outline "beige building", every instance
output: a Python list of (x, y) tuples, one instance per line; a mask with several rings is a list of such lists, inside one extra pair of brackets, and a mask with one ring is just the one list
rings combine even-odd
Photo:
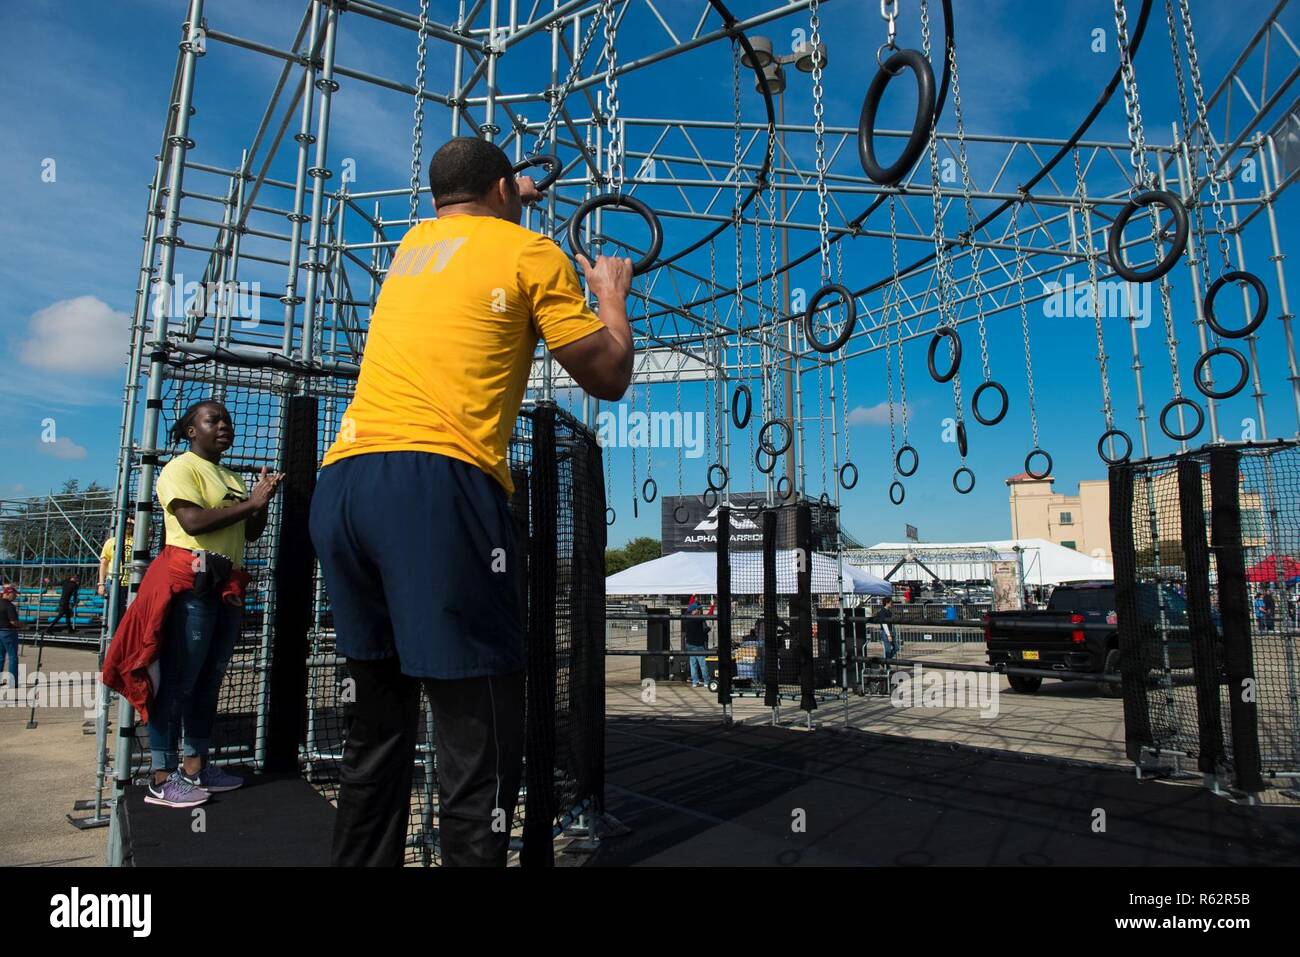
[(1025, 472), (1006, 479), (1010, 490), (1011, 538), (1041, 538), (1106, 561), (1111, 561), (1108, 479), (1084, 480), (1079, 483), (1079, 494), (1071, 496), (1054, 492), (1054, 478), (1034, 479)]
[[(1054, 479), (1050, 476), (1040, 479), (1021, 473), (1005, 480), (1010, 490), (1011, 532), (1013, 538), (1041, 538), (1111, 562), (1109, 483), (1107, 479), (1079, 481), (1079, 494), (1070, 496), (1053, 491)], [(1149, 485), (1140, 482), (1135, 490), (1133, 524), (1138, 542), (1149, 541), (1154, 533), (1176, 550), (1180, 548), (1181, 524), (1176, 470), (1154, 473)], [(1241, 492), (1242, 536), (1249, 560), (1259, 557), (1250, 551), (1265, 548), (1261, 493), (1243, 488)], [(1206, 469), (1203, 474), (1203, 500), (1205, 505), (1207, 534), (1209, 529), (1209, 475)], [(1156, 517), (1156, 529), (1150, 528), (1152, 508)], [(1177, 558), (1164, 558), (1166, 562), (1179, 563)]]

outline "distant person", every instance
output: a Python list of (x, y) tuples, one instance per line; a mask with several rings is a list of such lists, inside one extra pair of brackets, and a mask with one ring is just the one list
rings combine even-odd
[(897, 650), (893, 630), (892, 597), (885, 597), (882, 602), (881, 607), (872, 620), (881, 625), (882, 641), (884, 648), (884, 658), (889, 659), (895, 657)]
[[(99, 551), (99, 585), (95, 585), (95, 592), (107, 599), (108, 593), (103, 584), (108, 580), (108, 572), (113, 568), (113, 551), (114, 547), (113, 536), (109, 536)], [(126, 537), (121, 544), (128, 556), (135, 547), (135, 516), (126, 515)], [(125, 589), (130, 580), (130, 573), (126, 571), (126, 557), (122, 558), (121, 574), (118, 578), (118, 583)]]
[[(683, 633), (686, 652), (705, 652), (708, 646), (708, 627), (703, 617), (703, 610), (698, 602), (692, 601), (687, 610), (687, 617), (683, 623)], [(708, 667), (704, 654), (689, 654), (689, 664), (692, 688), (696, 688), (709, 685)]]
[(66, 618), (67, 625), (66, 629), (69, 634), (75, 633), (75, 609), (79, 599), (80, 579), (76, 574), (71, 574), (62, 584), (58, 613), (49, 626), (50, 631), (53, 631), (60, 621)]
[(0, 674), (7, 670), (11, 678), (8, 686), (15, 690), (18, 686), (18, 653), (19, 649), (18, 632), (20, 621), (15, 603), (19, 591), (12, 585), (5, 585), (0, 592)]
[(1263, 626), (1265, 630), (1270, 631), (1274, 629), (1276, 620), (1276, 602), (1274, 594), (1271, 588), (1265, 584), (1263, 595), (1263, 610), (1264, 622)]
[(1262, 592), (1256, 595), (1253, 604), (1254, 611), (1258, 629), (1264, 631), (1266, 619), (1265, 612), (1266, 607), (1263, 594)]

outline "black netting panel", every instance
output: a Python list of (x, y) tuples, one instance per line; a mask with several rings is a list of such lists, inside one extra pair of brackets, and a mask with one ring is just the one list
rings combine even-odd
[[(159, 456), (154, 479), (171, 458), (187, 449), (186, 444), (172, 444), (170, 430), (192, 403), (212, 398), (222, 401), (230, 412), (235, 430), (235, 441), (222, 459), (222, 465), (239, 474), (250, 489), (263, 466), (275, 471), (280, 462), (285, 390), (283, 375), (275, 371), (235, 368), (211, 360), (179, 364), (171, 369), (164, 386), (157, 444), (167, 451)], [(273, 576), (279, 522), (277, 497), (264, 534), (256, 541), (245, 544), (245, 567), (251, 577), (235, 652), (223, 681), (211, 743), (211, 757), (215, 762), (260, 766), (263, 761), (269, 697), (267, 680), (273, 634), (274, 599)], [(139, 503), (139, 458), (130, 472), (130, 501), (147, 506), (151, 520), (147, 543), (137, 534), (134, 555), (148, 563), (163, 546), (163, 516), (155, 495), (149, 502)], [(132, 774), (141, 773), (149, 767), (147, 727), (138, 725), (132, 753)]]
[[(529, 628), (529, 660), (543, 662), (543, 670), (529, 677), (527, 721), (529, 740), (545, 742), (527, 753), (524, 791), (517, 806), (512, 847), (522, 846), (527, 806), (535, 809), (530, 828), (537, 862), (549, 861), (550, 843), (581, 812), (604, 801), (604, 676), (603, 669), (605, 528), (601, 454), (593, 435), (569, 414), (542, 405), (518, 416), (508, 453), (517, 493), (512, 502), (527, 567), (520, 570), (520, 586), (535, 609), (528, 583), (543, 573), (552, 584), (541, 604), (549, 610), (544, 628)], [(346, 734), (350, 690), (345, 661), (337, 655), (331, 607), (318, 564), (302, 574), (277, 566), (282, 546), (294, 565), (311, 560), (298, 531), (282, 528), (282, 511), (293, 498), (276, 496), (265, 534), (246, 548), (246, 567), (252, 577), (236, 652), (223, 683), (213, 737), (213, 759), (258, 768), (268, 767), (268, 741), (284, 741), (274, 730), (301, 727), (296, 753), (303, 775), (330, 800), (337, 800), (339, 766)], [(194, 401), (215, 397), (226, 403), (234, 422), (237, 439), (222, 461), (251, 485), (260, 468), (301, 470), (303, 454), (318, 462), (336, 436), (355, 383), (339, 376), (289, 376), (284, 371), (233, 366), (218, 360), (172, 362), (162, 400), (159, 444), (167, 448), (170, 427)], [(407, 863), (437, 864), (437, 794), (434, 731), (426, 704), (422, 702), (409, 825)], [(306, 660), (298, 670), (283, 656), (276, 660), (276, 687), (306, 687), (305, 709), (273, 710), (271, 672), (277, 624), (295, 637), (285, 647)], [(138, 538), (136, 556), (147, 563), (163, 544), (162, 514), (155, 501), (144, 503), (151, 517), (148, 541)], [(148, 767), (147, 733), (138, 727), (132, 756), (133, 774)], [(549, 453), (546, 475), (539, 476), (534, 466), (540, 423)], [(277, 584), (293, 590), (294, 614), (276, 612)], [(141, 462), (137, 457), (129, 474), (130, 502), (137, 503)], [(529, 493), (541, 488), (551, 507), (543, 522)], [(310, 500), (310, 475), (300, 474), (299, 491)], [(158, 457), (160, 468), (183, 446)]]
[(1111, 468), (1111, 520), (1128, 753), (1136, 761), (1142, 749), (1194, 756), (1201, 771), (1232, 773), (1239, 788), (1257, 790), (1261, 774), (1300, 770), (1300, 680), (1295, 645), (1300, 578), (1300, 452), (1294, 442), (1205, 449), (1171, 458)]

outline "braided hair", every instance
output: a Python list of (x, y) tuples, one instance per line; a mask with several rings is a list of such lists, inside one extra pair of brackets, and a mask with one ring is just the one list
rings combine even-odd
[(172, 427), (170, 434), (173, 443), (178, 445), (187, 440), (187, 430), (194, 422), (200, 409), (206, 406), (215, 406), (221, 410), (228, 421), (232, 421), (229, 411), (223, 403), (218, 400), (209, 398), (197, 401), (189, 406), (185, 412)]

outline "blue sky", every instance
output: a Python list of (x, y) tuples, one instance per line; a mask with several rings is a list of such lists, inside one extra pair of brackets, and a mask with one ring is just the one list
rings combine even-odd
[[(186, 3), (181, 0), (53, 1), (0, 5), (0, 52), (7, 79), (0, 114), (7, 141), (0, 162), (10, 192), (1, 210), (0, 400), (9, 427), (0, 434), (0, 496), (37, 494), (71, 477), (111, 484), (119, 436), (127, 319), (134, 297), (145, 208)], [(957, 453), (941, 439), (943, 419), (952, 415), (951, 392), (924, 375), (924, 339), (906, 347), (913, 441), (923, 460), (902, 508), (890, 505), (883, 354), (855, 358), (848, 367), (852, 456), (863, 478), (845, 498), (845, 524), (862, 540), (898, 539), (906, 521), (931, 540), (1008, 536), (1007, 476), (1019, 472), (1030, 443), (1019, 322), (1012, 312), (989, 320), (988, 335), (992, 373), (1009, 387), (1012, 412), (992, 430), (970, 423), (976, 492), (959, 498), (949, 484)], [(967, 132), (1065, 137), (1089, 108), (1116, 65), (1110, 3), (1041, 4), (1022, 0), (982, 0), (974, 17), (957, 4), (958, 51)], [(1059, 491), (1105, 473), (1093, 450), (1102, 425), (1092, 320), (1050, 317), (1037, 304), (1030, 309), (1042, 444), (1055, 456)], [(251, 137), (279, 71), (276, 62), (212, 42), (197, 74), (194, 159), (230, 167)], [(360, 188), (401, 186), (407, 179), (412, 104), (404, 95), (345, 80), (336, 101), (331, 156), (355, 159)], [(731, 119), (728, 47), (717, 43), (624, 79), (619, 88), (623, 115)], [(854, 124), (884, 30), (875, 3), (824, 2), (823, 30), (831, 49), (825, 104), (829, 124)], [(1275, 300), (1258, 344), (1270, 435), (1295, 434), (1274, 278), (1262, 219), (1246, 237), (1246, 262), (1263, 275)], [(1273, 4), (1256, 0), (1231, 6), (1192, 0), (1206, 86), (1216, 83)], [(412, 83), (415, 51), (410, 35), (346, 14), (340, 25), (339, 62)], [(1167, 143), (1177, 111), (1162, 3), (1158, 1), (1137, 70), (1149, 140)], [(212, 27), (286, 47), (303, 11), (299, 0), (208, 0), (207, 16)], [(631, 463), (624, 449), (613, 456), (614, 545), (638, 534), (658, 535), (658, 507), (642, 505), (637, 520), (631, 517)], [(1112, 388), (1120, 425), (1135, 430), (1135, 396), (1127, 327), (1119, 320), (1106, 321)], [(1168, 361), (1158, 317), (1140, 336), (1148, 410), (1153, 415), (1170, 395)], [(1196, 353), (1185, 265), (1173, 272), (1180, 363), (1188, 392)], [(855, 289), (887, 272), (887, 246), (862, 240), (845, 251), (845, 271)], [(663, 46), (663, 34), (638, 7), (623, 26), (619, 58), (624, 62)], [(537, 88), (545, 78), (544, 39), (501, 72), (508, 91)], [(1256, 409), (1245, 394), (1220, 406), (1223, 434), (1236, 439)], [(1122, 141), (1126, 133), (1119, 95), (1093, 126), (1090, 137)], [(805, 77), (791, 75), (787, 120), (811, 121), (810, 86)], [(668, 0), (658, 5), (677, 32), (691, 32), (700, 0)], [(963, 327), (966, 395), (980, 381), (974, 324)], [(881, 122), (903, 127), (912, 107), (903, 87), (890, 91)], [(431, 44), (430, 88), (447, 89), (451, 60), (448, 49)], [(675, 457), (657, 450), (652, 467), (663, 493), (676, 492)], [(781, 46), (807, 19), (799, 14), (762, 27)], [(1277, 208), (1285, 245), (1294, 241), (1295, 197), (1288, 193)], [(900, 33), (904, 43), (917, 43), (915, 3), (903, 0)], [(449, 130), (446, 111), (430, 106), (426, 147)], [(809, 430), (809, 492), (821, 492), (816, 433)], [(705, 459), (685, 462), (687, 491), (702, 491)], [(681, 248), (696, 232), (673, 222), (665, 249)], [(744, 116), (758, 120), (760, 103), (745, 80)], [(291, 179), (293, 154), (284, 149), (271, 174)], [(730, 157), (729, 133), (707, 140), (712, 155)], [(795, 272), (794, 286), (816, 287), (816, 264)], [(652, 392), (652, 408), (669, 408), (675, 399), (670, 386)], [(971, 148), (977, 171), (997, 161), (993, 152)], [(1107, 53), (1092, 53), (1093, 29), (1106, 29)], [(737, 0), (731, 8), (742, 17), (768, 5)], [(701, 409), (701, 390), (687, 386), (683, 405)], [(451, 0), (434, 0), (433, 16), (450, 20)], [(903, 245), (904, 263), (929, 250), (919, 244)], [(852, 172), (857, 160), (847, 151), (833, 169)], [(1153, 452), (1172, 448), (1152, 424)], [(196, 177), (186, 185), (216, 192), (216, 181)], [(283, 272), (268, 270), (252, 278), (283, 284)], [(746, 468), (736, 468), (737, 489), (751, 481)], [(635, 130), (628, 140), (637, 149), (651, 145)], [(851, 216), (866, 203), (855, 197), (844, 204)], [(807, 234), (791, 241), (794, 253), (807, 249)], [(647, 471), (644, 451), (637, 463), (638, 484)], [(1259, 187), (1239, 182), (1241, 196)], [(801, 163), (812, 155), (797, 143)], [(414, 11), (414, 0), (392, 3)], [(952, 130), (951, 108), (941, 125)]]

